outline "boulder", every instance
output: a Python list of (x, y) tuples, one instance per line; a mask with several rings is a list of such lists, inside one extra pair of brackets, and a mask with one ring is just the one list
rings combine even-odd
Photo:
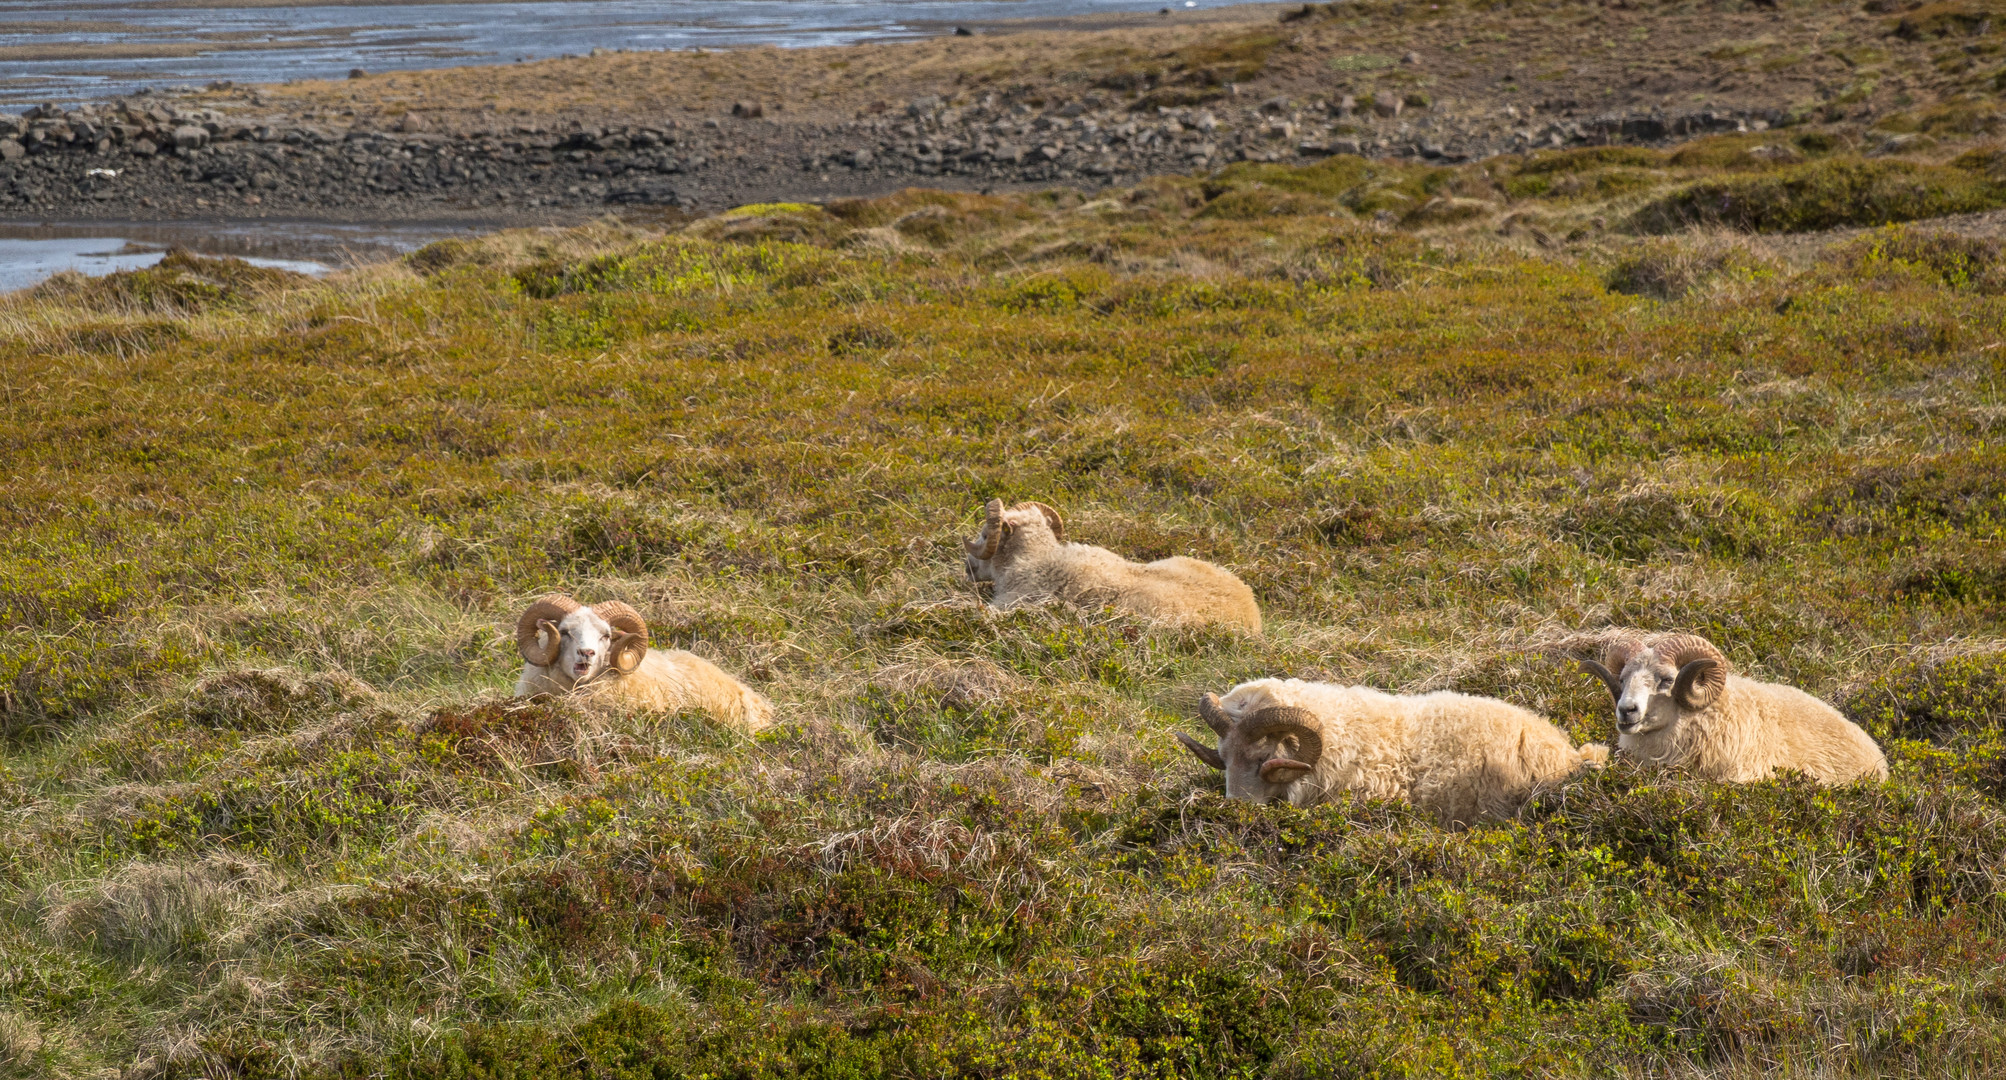
[(11, 138), (0, 139), (0, 162), (11, 162), (20, 160), (26, 156), (26, 148), (18, 141)]
[(403, 133), (417, 133), (427, 130), (428, 124), (423, 115), (415, 112), (406, 112), (399, 120), (396, 126), (396, 130)]
[(758, 118), (763, 117), (764, 113), (763, 105), (759, 101), (741, 100), (734, 103), (731, 110), (733, 116), (743, 118)]
[(196, 149), (204, 146), (209, 142), (210, 134), (206, 129), (191, 124), (176, 127), (171, 134), (178, 149)]

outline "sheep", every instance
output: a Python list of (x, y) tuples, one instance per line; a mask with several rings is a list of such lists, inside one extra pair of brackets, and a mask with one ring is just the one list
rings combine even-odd
[(1230, 571), (1209, 562), (1178, 556), (1139, 565), (1103, 548), (1067, 541), (1060, 512), (1041, 502), (1023, 502), (1007, 510), (999, 498), (988, 501), (982, 534), (965, 543), (965, 571), (971, 583), (993, 582), (992, 605), (1000, 610), (1054, 598), (1089, 604), (1106, 603), (1166, 622), (1182, 624), (1224, 623), (1261, 633), (1262, 615), (1251, 589)]
[(1221, 698), (1208, 692), (1200, 702), (1200, 716), (1221, 740), (1216, 749), (1180, 732), (1177, 737), (1200, 761), (1224, 772), (1228, 798), (1313, 807), (1340, 790), (1407, 801), (1451, 827), (1512, 818), (1539, 787), (1560, 782), (1585, 767), (1602, 767), (1609, 758), (1605, 744), (1575, 747), (1557, 727), (1530, 711), (1499, 700), (1444, 691), (1420, 695), (1395, 695), (1368, 688), (1269, 678), (1239, 684)]
[(1709, 640), (1693, 634), (1671, 633), (1643, 637), (1623, 636), (1605, 646), (1603, 660), (1582, 662), (1582, 671), (1601, 680), (1615, 699), (1619, 754), (1652, 764), (1681, 767), (1704, 779), (1739, 783), (1767, 778), (1777, 769), (1796, 769), (1826, 784), (1840, 784), (1863, 778), (1886, 780), (1889, 771), (1882, 751), (1866, 733), (1826, 703), (1794, 687), (1752, 680), (1731, 673), (1726, 658)]
[(568, 596), (553, 594), (533, 602), (517, 621), (517, 644), (525, 664), (514, 691), (518, 695), (584, 693), (595, 701), (631, 708), (670, 710), (699, 707), (719, 719), (756, 732), (772, 723), (771, 702), (706, 660), (687, 651), (650, 649), (646, 623), (632, 607), (614, 600), (587, 607)]

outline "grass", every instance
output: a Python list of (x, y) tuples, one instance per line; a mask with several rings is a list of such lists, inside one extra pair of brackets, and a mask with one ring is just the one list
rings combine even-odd
[[(613, 224), (454, 242), (320, 283), (199, 262), (44, 288), (0, 302), (7, 410), (0, 610), (0, 1075), (217, 1077), (1770, 1075), (1978, 1075), (2002, 1062), (2006, 838), (2006, 501), (1997, 245), (1906, 226), (1845, 239), (1794, 263), (1739, 235), (1500, 239), (1495, 213), (1446, 222), (1392, 207), (1517, 203), (1555, 226), (1646, 202), (1658, 188), (1594, 194), (1612, 169), (1673, 185), (1699, 167), (1603, 152), (1447, 168), (1332, 162), (1160, 180), (1103, 198), (909, 193), (865, 203), (761, 205), (663, 233)], [(1234, 804), (1174, 742), (1202, 692), (1268, 673), (1495, 694), (1551, 715), (1578, 739), (1609, 738), (1609, 703), (1570, 663), (1613, 626), (1703, 631), (1744, 671), (1809, 687), (1863, 722), (1890, 750), (1890, 783), (1821, 791), (1794, 777), (1732, 788), (1618, 766), (1546, 795), (1513, 824), (1447, 833), (1399, 806), (1347, 801), (1310, 811)], [(988, 611), (960, 580), (959, 547), (989, 496), (1051, 501), (1078, 537), (1142, 559), (1189, 553), (1237, 568), (1264, 603), (1267, 636), (1158, 627), (1108, 610)], [(660, 642), (705, 653), (775, 698), (782, 723), (752, 741), (697, 715), (594, 714), (560, 701), (511, 701), (513, 615), (550, 589), (635, 604)]]

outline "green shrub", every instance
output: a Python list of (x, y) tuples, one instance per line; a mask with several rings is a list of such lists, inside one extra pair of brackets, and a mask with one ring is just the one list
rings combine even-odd
[(1781, 169), (1769, 174), (1696, 183), (1646, 205), (1630, 219), (1630, 226), (1644, 233), (1666, 233), (1697, 224), (1720, 225), (1753, 232), (1798, 232), (1847, 226), (1872, 226), (2006, 206), (2006, 188), (1964, 169), (1891, 160), (1861, 161), (1835, 158)]

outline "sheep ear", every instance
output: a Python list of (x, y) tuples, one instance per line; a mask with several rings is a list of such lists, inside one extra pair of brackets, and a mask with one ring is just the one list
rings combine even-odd
[(1718, 661), (1710, 658), (1701, 658), (1690, 661), (1679, 670), (1672, 692), (1673, 698), (1680, 707), (1691, 710), (1701, 710), (1711, 704), (1715, 696), (1714, 680), (1708, 679), (1709, 673), (1720, 666)]
[(1311, 765), (1296, 760), (1277, 757), (1264, 762), (1259, 770), (1263, 780), (1270, 783), (1288, 784), (1307, 776), (1312, 770)]
[(646, 638), (633, 633), (618, 633), (610, 644), (611, 662), (622, 674), (630, 673), (640, 666), (649, 650)]
[(1216, 750), (1179, 731), (1176, 736), (1183, 746), (1201, 761), (1212, 768), (1222, 770), (1226, 767), (1222, 755)]
[(1599, 679), (1605, 686), (1616, 700), (1621, 701), (1621, 685), (1617, 678), (1602, 663), (1592, 660), (1580, 662), (1580, 673), (1591, 675)]
[(1219, 697), (1212, 693), (1207, 693), (1201, 697), (1199, 705), (1199, 716), (1214, 733), (1223, 738), (1229, 733), (1233, 725), (1232, 718), (1224, 711)]

